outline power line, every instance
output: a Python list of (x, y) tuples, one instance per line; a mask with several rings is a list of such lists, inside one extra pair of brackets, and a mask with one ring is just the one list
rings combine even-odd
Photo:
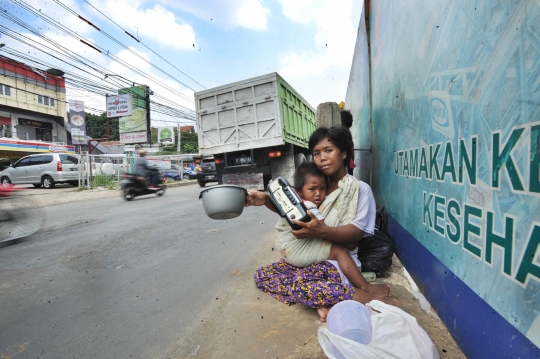
[[(104, 75), (110, 73), (110, 71), (79, 55), (59, 44), (45, 35), (6, 10), (4, 10), (0, 15), (23, 27), (43, 39), (61, 49), (68, 54), (74, 54), (69, 57), (81, 58), (92, 63), (95, 66), (102, 69), (100, 72), (104, 74)], [(85, 41), (90, 43), (90, 41), (41, 12), (29, 5), (25, 3), (18, 2), (17, 0), (10, 0), (28, 12), (35, 15), (39, 18), (62, 31), (68, 35), (76, 39)], [(153, 81), (169, 91), (192, 102), (188, 97), (167, 85), (134, 67), (128, 63), (107, 51), (106, 55), (123, 66), (144, 77)], [(104, 55), (106, 50), (97, 45), (92, 44), (97, 48), (103, 51)]]
[(153, 50), (141, 41), (132, 35), (126, 30), (111, 19), (98, 9), (89, 2), (86, 0), (84, 0), (85, 2), (114, 24), (122, 30), (128, 35), (135, 40), (140, 43), (170, 65), (177, 70), (196, 83), (204, 89), (206, 89), (205, 87), (195, 80), (179, 69), (167, 60)]
[[(69, 77), (65, 77), (66, 84), (70, 84), (84, 90), (104, 96), (117, 91), (117, 89), (110, 88), (106, 88), (95, 82), (90, 80), (87, 80), (83, 77), (77, 76), (89, 82), (71, 79)], [(158, 102), (150, 100), (150, 103), (158, 107), (157, 111), (169, 115), (184, 118), (195, 121), (195, 112), (177, 104), (185, 110), (176, 109)], [(13, 55), (14, 54), (31, 61), (36, 64), (45, 65), (53, 68), (53, 65), (35, 60), (32, 56), (28, 56), (6, 47), (0, 49)], [(170, 103), (175, 103), (161, 96), (157, 95), (158, 97), (163, 99)], [(143, 99), (136, 94), (129, 90), (127, 91), (130, 92), (137, 98)], [(65, 71), (67, 75), (70, 73)], [(45, 71), (45, 68), (41, 69)]]
[[(66, 10), (82, 20), (86, 22), (111, 40), (130, 52), (159, 71), (191, 90), (195, 92), (195, 90), (186, 84), (179, 80), (174, 77), (150, 61), (128, 47), (115, 38), (99, 28), (87, 20), (79, 14), (58, 0), (53, 0), (58, 4)], [(183, 74), (187, 76), (184, 72)], [(196, 82), (193, 78), (192, 80)]]

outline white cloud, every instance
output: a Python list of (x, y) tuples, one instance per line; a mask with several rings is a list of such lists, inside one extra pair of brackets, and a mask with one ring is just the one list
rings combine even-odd
[(192, 14), (203, 20), (217, 24), (226, 28), (241, 27), (256, 30), (264, 30), (267, 26), (267, 16), (271, 11), (262, 5), (261, 0), (238, 0), (234, 2), (227, 0), (157, 0), (164, 4)]
[(355, 45), (358, 24), (353, 22), (351, 15), (353, 8), (353, 0), (344, 0), (337, 2), (330, 2), (322, 0), (278, 0), (282, 5), (283, 15), (292, 21), (308, 26), (313, 26), (315, 31), (313, 38), (313, 49), (309, 51), (289, 51), (280, 55), (280, 68), (279, 73), (296, 84), (296, 88), (315, 108), (320, 102), (334, 101), (339, 102), (344, 99)]
[[(147, 54), (143, 52), (137, 51), (134, 47), (130, 47), (131, 52), (125, 49), (120, 51), (116, 56), (127, 63), (141, 71), (146, 71), (150, 69), (151, 65), (146, 61), (150, 61), (150, 60)], [(116, 61), (113, 65), (116, 65)], [(133, 54), (136, 53), (137, 55)]]
[[(149, 39), (162, 45), (180, 49), (187, 49), (194, 50), (192, 45), (196, 42), (194, 29), (188, 24), (178, 22), (174, 14), (161, 5), (157, 4), (150, 8), (144, 8), (145, 3), (141, 1), (115, 0), (110, 0), (100, 5), (100, 11), (101, 11), (135, 36), (139, 36), (143, 42), (148, 42)], [(96, 11), (89, 7), (89, 10)]]
[(278, 0), (282, 5), (282, 11), (283, 15), (295, 22), (297, 22), (305, 25), (308, 24), (314, 20), (320, 12), (320, 11), (328, 1), (324, 0)]

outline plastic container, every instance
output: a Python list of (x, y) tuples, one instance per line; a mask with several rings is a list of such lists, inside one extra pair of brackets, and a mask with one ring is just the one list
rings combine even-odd
[[(369, 344), (372, 339), (372, 334), (371, 315), (369, 309), (359, 302), (351, 300), (346, 300), (334, 305), (329, 312), (326, 319), (328, 330), (337, 335), (362, 344)], [(339, 359), (343, 358), (338, 349), (332, 346), (332, 354)]]

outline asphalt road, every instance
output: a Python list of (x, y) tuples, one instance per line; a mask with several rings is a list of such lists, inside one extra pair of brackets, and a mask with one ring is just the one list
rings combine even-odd
[(196, 184), (171, 189), (162, 197), (148, 196), (127, 203), (115, 194), (108, 198), (47, 206), (33, 210), (45, 211), (46, 224), (41, 233), (30, 241), (0, 248), (0, 358), (168, 358), (174, 350), (174, 345), (205, 324), (201, 319), (206, 308), (217, 300), (217, 293), (226, 291), (232, 280), (231, 272), (242, 269), (263, 243), (259, 240), (272, 231), (275, 220), (265, 220), (266, 208), (248, 208), (236, 219), (221, 221), (212, 220), (206, 216), (198, 196), (201, 190)]

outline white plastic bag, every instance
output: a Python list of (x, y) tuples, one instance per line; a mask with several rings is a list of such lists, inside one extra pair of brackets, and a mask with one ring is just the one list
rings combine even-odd
[(371, 319), (373, 331), (372, 341), (368, 344), (361, 344), (342, 337), (331, 332), (326, 328), (319, 329), (318, 336), (319, 342), (325, 354), (331, 359), (338, 359), (332, 352), (337, 348), (346, 359), (430, 359), (439, 359), (439, 355), (433, 343), (427, 334), (418, 324), (415, 318), (397, 307), (388, 305), (380, 301), (374, 300), (365, 305), (371, 309)]

